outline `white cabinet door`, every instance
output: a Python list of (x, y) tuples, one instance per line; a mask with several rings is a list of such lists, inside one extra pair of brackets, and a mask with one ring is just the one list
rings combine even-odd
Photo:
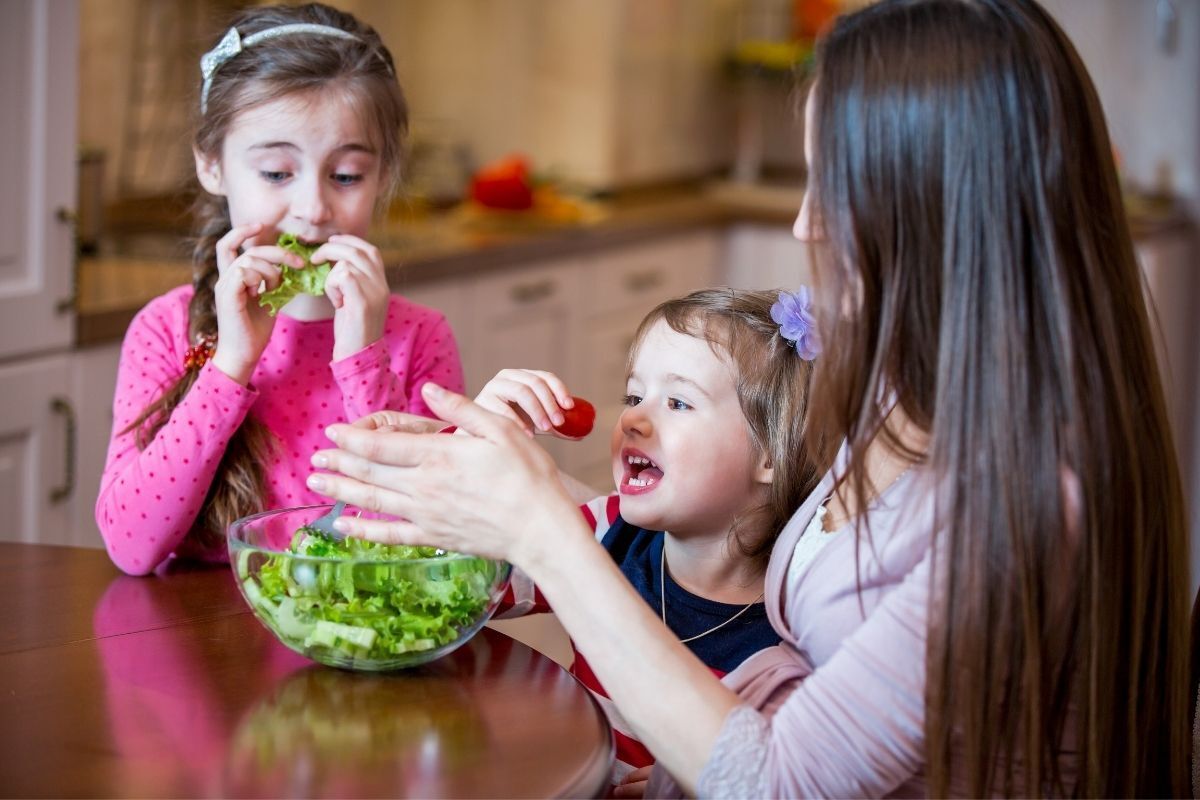
[(569, 378), (572, 331), (578, 283), (578, 263), (568, 259), (473, 280), (467, 287), (467, 308), (472, 309), (472, 317), (463, 333), (468, 365), (468, 391), (477, 392), (500, 368), (513, 367), (550, 370)]
[(7, 185), (0, 194), (0, 358), (66, 346), (73, 340), (74, 314), (72, 292), (73, 235), (70, 226), (59, 218), (60, 212), (69, 212), (75, 205), (75, 175), (78, 35), (78, 8), (75, 0), (4, 0), (0, 5), (0, 170)]
[(709, 287), (719, 281), (720, 239), (716, 233), (705, 231), (604, 250), (589, 258), (585, 281), (585, 310), (591, 317), (615, 313), (643, 315), (660, 302), (695, 290)]
[[(474, 396), (500, 369), (512, 367), (552, 371), (571, 385), (578, 383), (576, 377), (586, 366), (571, 363), (579, 304), (579, 262), (570, 259), (544, 263), (537, 266), (476, 279), (468, 284), (466, 307), (472, 310), (472, 317), (460, 333), (468, 393)], [(562, 464), (563, 449), (572, 444), (546, 436), (536, 440)]]
[(0, 368), (0, 394), (4, 399), (5, 414), (0, 415), (0, 509), (4, 509), (4, 524), (0, 526), (0, 540), (60, 544), (69, 543), (74, 504), (79, 494), (75, 457), (77, 430), (76, 407), (71, 398), (70, 365), (67, 355), (48, 358), (27, 360)]
[(788, 226), (742, 223), (730, 227), (727, 243), (725, 282), (732, 287), (744, 289), (784, 289), (793, 290), (800, 285), (812, 283), (808, 246), (795, 239)]

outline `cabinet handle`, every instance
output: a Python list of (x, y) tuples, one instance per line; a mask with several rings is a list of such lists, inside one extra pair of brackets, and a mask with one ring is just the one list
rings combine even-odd
[(78, 231), (78, 215), (75, 210), (65, 207), (59, 207), (55, 213), (56, 219), (71, 230), (72, 236), (72, 252), (73, 256), (71, 293), (68, 297), (60, 298), (55, 305), (55, 310), (59, 315), (74, 311), (77, 305), (78, 293), (78, 268), (76, 256), (79, 252)]
[(76, 452), (76, 434), (77, 428), (75, 411), (68, 399), (61, 397), (54, 397), (51, 402), (50, 407), (52, 412), (63, 417), (65, 423), (66, 433), (65, 462), (62, 485), (52, 488), (49, 495), (50, 503), (55, 504), (63, 502), (73, 494), (76, 480), (75, 472)]
[(551, 279), (546, 279), (536, 282), (514, 286), (510, 291), (510, 297), (515, 303), (527, 304), (539, 301), (551, 296), (555, 293), (556, 287), (555, 282)]
[(661, 285), (663, 282), (663, 277), (661, 271), (655, 269), (630, 274), (626, 276), (624, 282), (627, 289), (633, 292), (643, 292)]

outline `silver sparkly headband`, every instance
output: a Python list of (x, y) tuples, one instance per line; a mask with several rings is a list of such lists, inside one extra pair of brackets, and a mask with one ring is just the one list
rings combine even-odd
[(260, 42), (285, 36), (303, 34), (332, 37), (362, 42), (360, 38), (339, 28), (315, 23), (295, 23), (281, 25), (253, 33), (242, 39), (236, 28), (231, 27), (218, 44), (200, 58), (200, 67), (203, 79), (200, 100), (200, 108), (202, 115), (206, 113), (207, 99), (214, 74), (223, 64), (243, 50)]

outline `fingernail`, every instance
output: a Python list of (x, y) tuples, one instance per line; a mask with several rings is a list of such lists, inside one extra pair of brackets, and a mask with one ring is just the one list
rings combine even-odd
[(323, 491), (326, 487), (325, 479), (320, 474), (312, 474), (307, 479), (306, 483), (309, 488), (315, 491)]
[(333, 522), (333, 527), (340, 532), (350, 532), (350, 523), (341, 517)]
[(330, 426), (325, 429), (325, 434), (327, 438), (336, 443), (338, 440), (340, 435), (340, 431), (334, 426)]
[(427, 382), (422, 386), (422, 391), (427, 397), (440, 398), (444, 396), (445, 390), (438, 385), (432, 382)]
[(321, 468), (326, 468), (329, 464), (328, 456), (322, 453), (316, 453), (311, 460), (312, 465)]

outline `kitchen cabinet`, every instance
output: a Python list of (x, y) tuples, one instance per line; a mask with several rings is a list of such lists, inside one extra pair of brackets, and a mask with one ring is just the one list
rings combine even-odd
[(79, 402), (72, 385), (72, 361), (69, 348), (74, 338), (73, 270), (74, 244), (70, 225), (75, 192), (76, 106), (78, 11), (76, 0), (5, 0), (0, 31), (0, 98), (5, 112), (0, 117), (0, 168), (8, 184), (0, 196), (0, 390), (4, 411), (0, 418), (0, 505), (7, 513), (0, 534), (2, 540), (33, 541), (37, 531), (71, 531), (78, 499), (77, 418)]
[[(553, 371), (571, 385), (578, 374), (571, 358), (577, 330), (573, 320), (578, 311), (579, 298), (580, 263), (573, 259), (561, 259), (466, 280), (466, 306), (472, 313), (465, 325), (459, 328), (468, 393), (475, 394), (502, 368), (515, 367)], [(562, 465), (568, 443), (549, 437), (539, 437), (537, 441)]]
[(0, 360), (68, 347), (74, 338), (72, 285), (73, 237), (70, 223), (75, 202), (76, 98), (78, 47), (78, 10), (76, 0), (5, 0), (0, 28), (0, 108), (0, 171), (7, 183), (0, 195)]
[(5, 509), (5, 520), (0, 529), (0, 540), (34, 542), (37, 531), (66, 531), (71, 523), (73, 502), (78, 495), (75, 447), (77, 404), (71, 393), (70, 357), (59, 355), (42, 358), (26, 359), (0, 367), (0, 395), (5, 398), (5, 413), (0, 416), (0, 508)]
[(18, 541), (91, 547), (103, 546), (94, 519), (94, 508), (112, 424), (111, 406), (119, 356), (118, 344), (0, 364), (0, 396), (4, 397), (5, 412), (0, 418), (0, 502), (11, 514), (0, 531), (0, 541)]
[(812, 284), (809, 246), (795, 239), (790, 226), (743, 222), (732, 225), (729, 229), (725, 245), (725, 270), (724, 281), (735, 288), (752, 289), (770, 289), (781, 288), (793, 290), (802, 284)]

